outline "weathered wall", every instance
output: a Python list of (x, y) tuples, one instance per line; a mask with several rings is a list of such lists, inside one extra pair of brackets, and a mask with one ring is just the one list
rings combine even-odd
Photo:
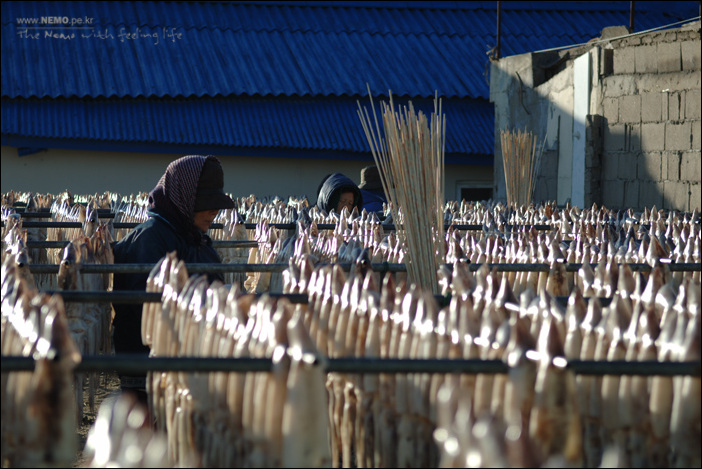
[[(13, 191), (58, 194), (66, 190), (78, 195), (101, 194), (108, 191), (123, 195), (149, 191), (155, 186), (168, 164), (182, 155), (174, 154), (138, 153), (52, 149), (19, 157), (16, 149), (4, 145), (1, 149), (1, 193)], [(237, 197), (253, 194), (260, 198), (274, 196), (286, 197), (306, 195), (312, 204), (316, 202), (316, 191), (322, 177), (338, 170), (360, 184), (360, 170), (371, 162), (366, 161), (318, 159), (249, 157), (245, 156), (224, 155), (219, 157), (225, 171), (225, 190)], [(456, 200), (459, 188), (462, 184), (492, 180), (492, 168), (488, 166), (445, 165), (445, 194), (447, 200)]]
[[(493, 64), (491, 75), (491, 100), (495, 105), (495, 192), (497, 200), (506, 200), (505, 184), (499, 132), (504, 129), (528, 129), (545, 142), (533, 198), (534, 201), (554, 200), (561, 205), (570, 199), (573, 189), (571, 176), (577, 171), (584, 171), (584, 207), (596, 203), (615, 209), (653, 207), (688, 211), (702, 206), (700, 199), (701, 175), (700, 127), (700, 22), (679, 29), (635, 35), (621, 35), (625, 28), (606, 28), (602, 40), (565, 52), (546, 52), (504, 58)], [(573, 60), (589, 53), (590, 77), (589, 111), (584, 123), (586, 136), (585, 161), (573, 167), (573, 147), (578, 144), (579, 132), (574, 130)]]
[(605, 122), (605, 129), (602, 152), (602, 203), (609, 207), (662, 207), (668, 209), (687, 210), (701, 207), (701, 147), (700, 143), (701, 125), (700, 105), (702, 97), (700, 93), (700, 22), (695, 27), (654, 33), (612, 41), (612, 70), (601, 79), (601, 114)]
[(551, 63), (559, 61), (559, 54), (546, 53), (544, 54), (526, 54), (504, 58), (492, 64), (490, 88), (490, 100), (495, 104), (494, 188), (495, 200), (506, 201), (506, 184), (503, 167), (500, 135), (502, 131), (528, 131), (538, 138), (539, 169), (534, 182), (534, 190), (533, 201), (554, 200), (562, 204), (570, 197), (570, 160), (562, 161), (563, 156), (572, 154), (573, 98), (573, 84), (572, 73), (560, 72), (548, 79), (544, 79), (543, 70)]

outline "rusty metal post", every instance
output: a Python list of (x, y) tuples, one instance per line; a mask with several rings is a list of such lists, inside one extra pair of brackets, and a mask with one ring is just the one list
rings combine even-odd
[(634, 31), (634, 19), (635, 5), (635, 1), (632, 0), (630, 3), (630, 10), (629, 29), (629, 33), (633, 33)]
[(498, 59), (500, 58), (501, 40), (501, 1), (497, 1), (497, 21), (496, 42), (494, 58)]

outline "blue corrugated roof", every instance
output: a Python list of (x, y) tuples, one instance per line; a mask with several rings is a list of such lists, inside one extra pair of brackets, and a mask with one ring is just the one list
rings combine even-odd
[[(300, 97), (272, 99), (257, 97), (238, 98), (164, 99), (131, 98), (122, 100), (104, 99), (24, 99), (2, 100), (2, 134), (8, 136), (38, 137), (59, 139), (70, 135), (73, 139), (99, 141), (132, 142), (236, 147), (347, 151), (365, 153), (370, 149), (358, 115), (358, 104), (372, 114), (370, 99), (332, 98), (321, 101), (317, 99)], [(446, 119), (446, 153), (466, 154), (465, 148), (473, 149), (472, 153), (487, 155), (492, 153), (493, 142), (492, 123), (493, 114), (492, 105), (485, 100), (461, 100), (441, 101)], [(414, 107), (428, 115), (433, 109), (433, 100), (412, 100)], [(394, 99), (396, 106), (405, 106), (408, 100)], [(379, 116), (379, 101), (374, 102)]]
[[(490, 155), (493, 150), (493, 114), (489, 104), (488, 55), (496, 43), (496, 2), (76, 2), (8, 2), (1, 2), (2, 19), (1, 46), (3, 135), (162, 143), (197, 142), (253, 148), (274, 146), (304, 149), (367, 149), (355, 111), (356, 98), (367, 96), (367, 86), (374, 96), (405, 96), (414, 100), (432, 98), (436, 92), (445, 99), (445, 110), (453, 106), (462, 111), (454, 117), (447, 113), (447, 125), (459, 135), (446, 134), (453, 151), (467, 155)], [(629, 2), (502, 2), (501, 56), (588, 42), (606, 26), (629, 25)], [(697, 14), (698, 2), (636, 2), (636, 30), (662, 26)], [(28, 25), (43, 18), (81, 18), (87, 23), (71, 29)], [(140, 116), (137, 126), (125, 115)]]
[[(398, 95), (430, 97), (437, 91), (444, 97), (488, 98), (489, 90), (484, 75), (488, 52), (496, 43), (496, 2), (454, 2), (455, 9), (432, 8), (433, 1), (414, 8), (346, 7), (315, 6), (228, 2), (2, 2), (2, 97), (97, 97), (257, 95), (312, 96), (365, 95), (367, 83), (374, 95), (387, 94), (388, 89)], [(597, 36), (604, 26), (628, 24), (628, 11), (607, 6), (616, 2), (595, 3), (597, 11), (558, 11), (505, 8), (502, 17), (502, 56), (586, 42)], [(32, 29), (26, 24), (29, 19), (52, 17), (90, 19), (90, 24), (74, 29)], [(668, 17), (639, 12), (636, 18), (642, 29), (661, 25)], [(75, 35), (74, 39), (48, 39), (46, 33)], [(39, 40), (27, 36), (39, 33)]]

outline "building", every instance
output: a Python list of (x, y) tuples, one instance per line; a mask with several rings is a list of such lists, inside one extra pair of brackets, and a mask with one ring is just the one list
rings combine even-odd
[[(573, 49), (516, 55), (493, 62), (491, 100), (495, 103), (496, 129), (526, 129), (539, 139), (533, 201), (555, 200), (559, 204), (570, 203), (579, 207), (602, 206), (616, 210), (653, 208), (688, 212), (702, 209), (701, 96), (701, 62), (700, 17), (675, 29), (647, 31), (632, 34), (624, 27), (608, 28), (599, 39)], [(495, 149), (495, 193), (498, 198), (506, 199), (506, 181), (502, 157), (501, 142), (496, 132)]]
[[(2, 190), (84, 194), (107, 191), (125, 194), (151, 190), (170, 160), (189, 153), (218, 155), (225, 166), (226, 190), (236, 196), (307, 196), (314, 202), (319, 181), (331, 171), (341, 171), (358, 181), (361, 168), (374, 161), (358, 115), (359, 106), (370, 107), (369, 89), (376, 104), (391, 95), (401, 104), (411, 100), (415, 106), (430, 114), (435, 96), (440, 96), (446, 119), (446, 199), (485, 198), (493, 194), (495, 116), (490, 97), (490, 59), (586, 42), (598, 36), (603, 28), (631, 23), (630, 2), (374, 2), (274, 1), (222, 2), (2, 2)], [(698, 13), (699, 2), (636, 2), (635, 22), (637, 30), (663, 26)]]

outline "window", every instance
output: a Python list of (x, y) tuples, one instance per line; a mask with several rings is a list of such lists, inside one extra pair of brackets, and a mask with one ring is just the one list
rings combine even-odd
[(460, 200), (473, 201), (482, 201), (487, 200), (492, 198), (492, 188), (461, 188), (460, 193), (461, 195)]
[(485, 182), (457, 182), (457, 200), (459, 201), (466, 200), (467, 202), (480, 201), (484, 201), (493, 198), (493, 189), (491, 185)]

